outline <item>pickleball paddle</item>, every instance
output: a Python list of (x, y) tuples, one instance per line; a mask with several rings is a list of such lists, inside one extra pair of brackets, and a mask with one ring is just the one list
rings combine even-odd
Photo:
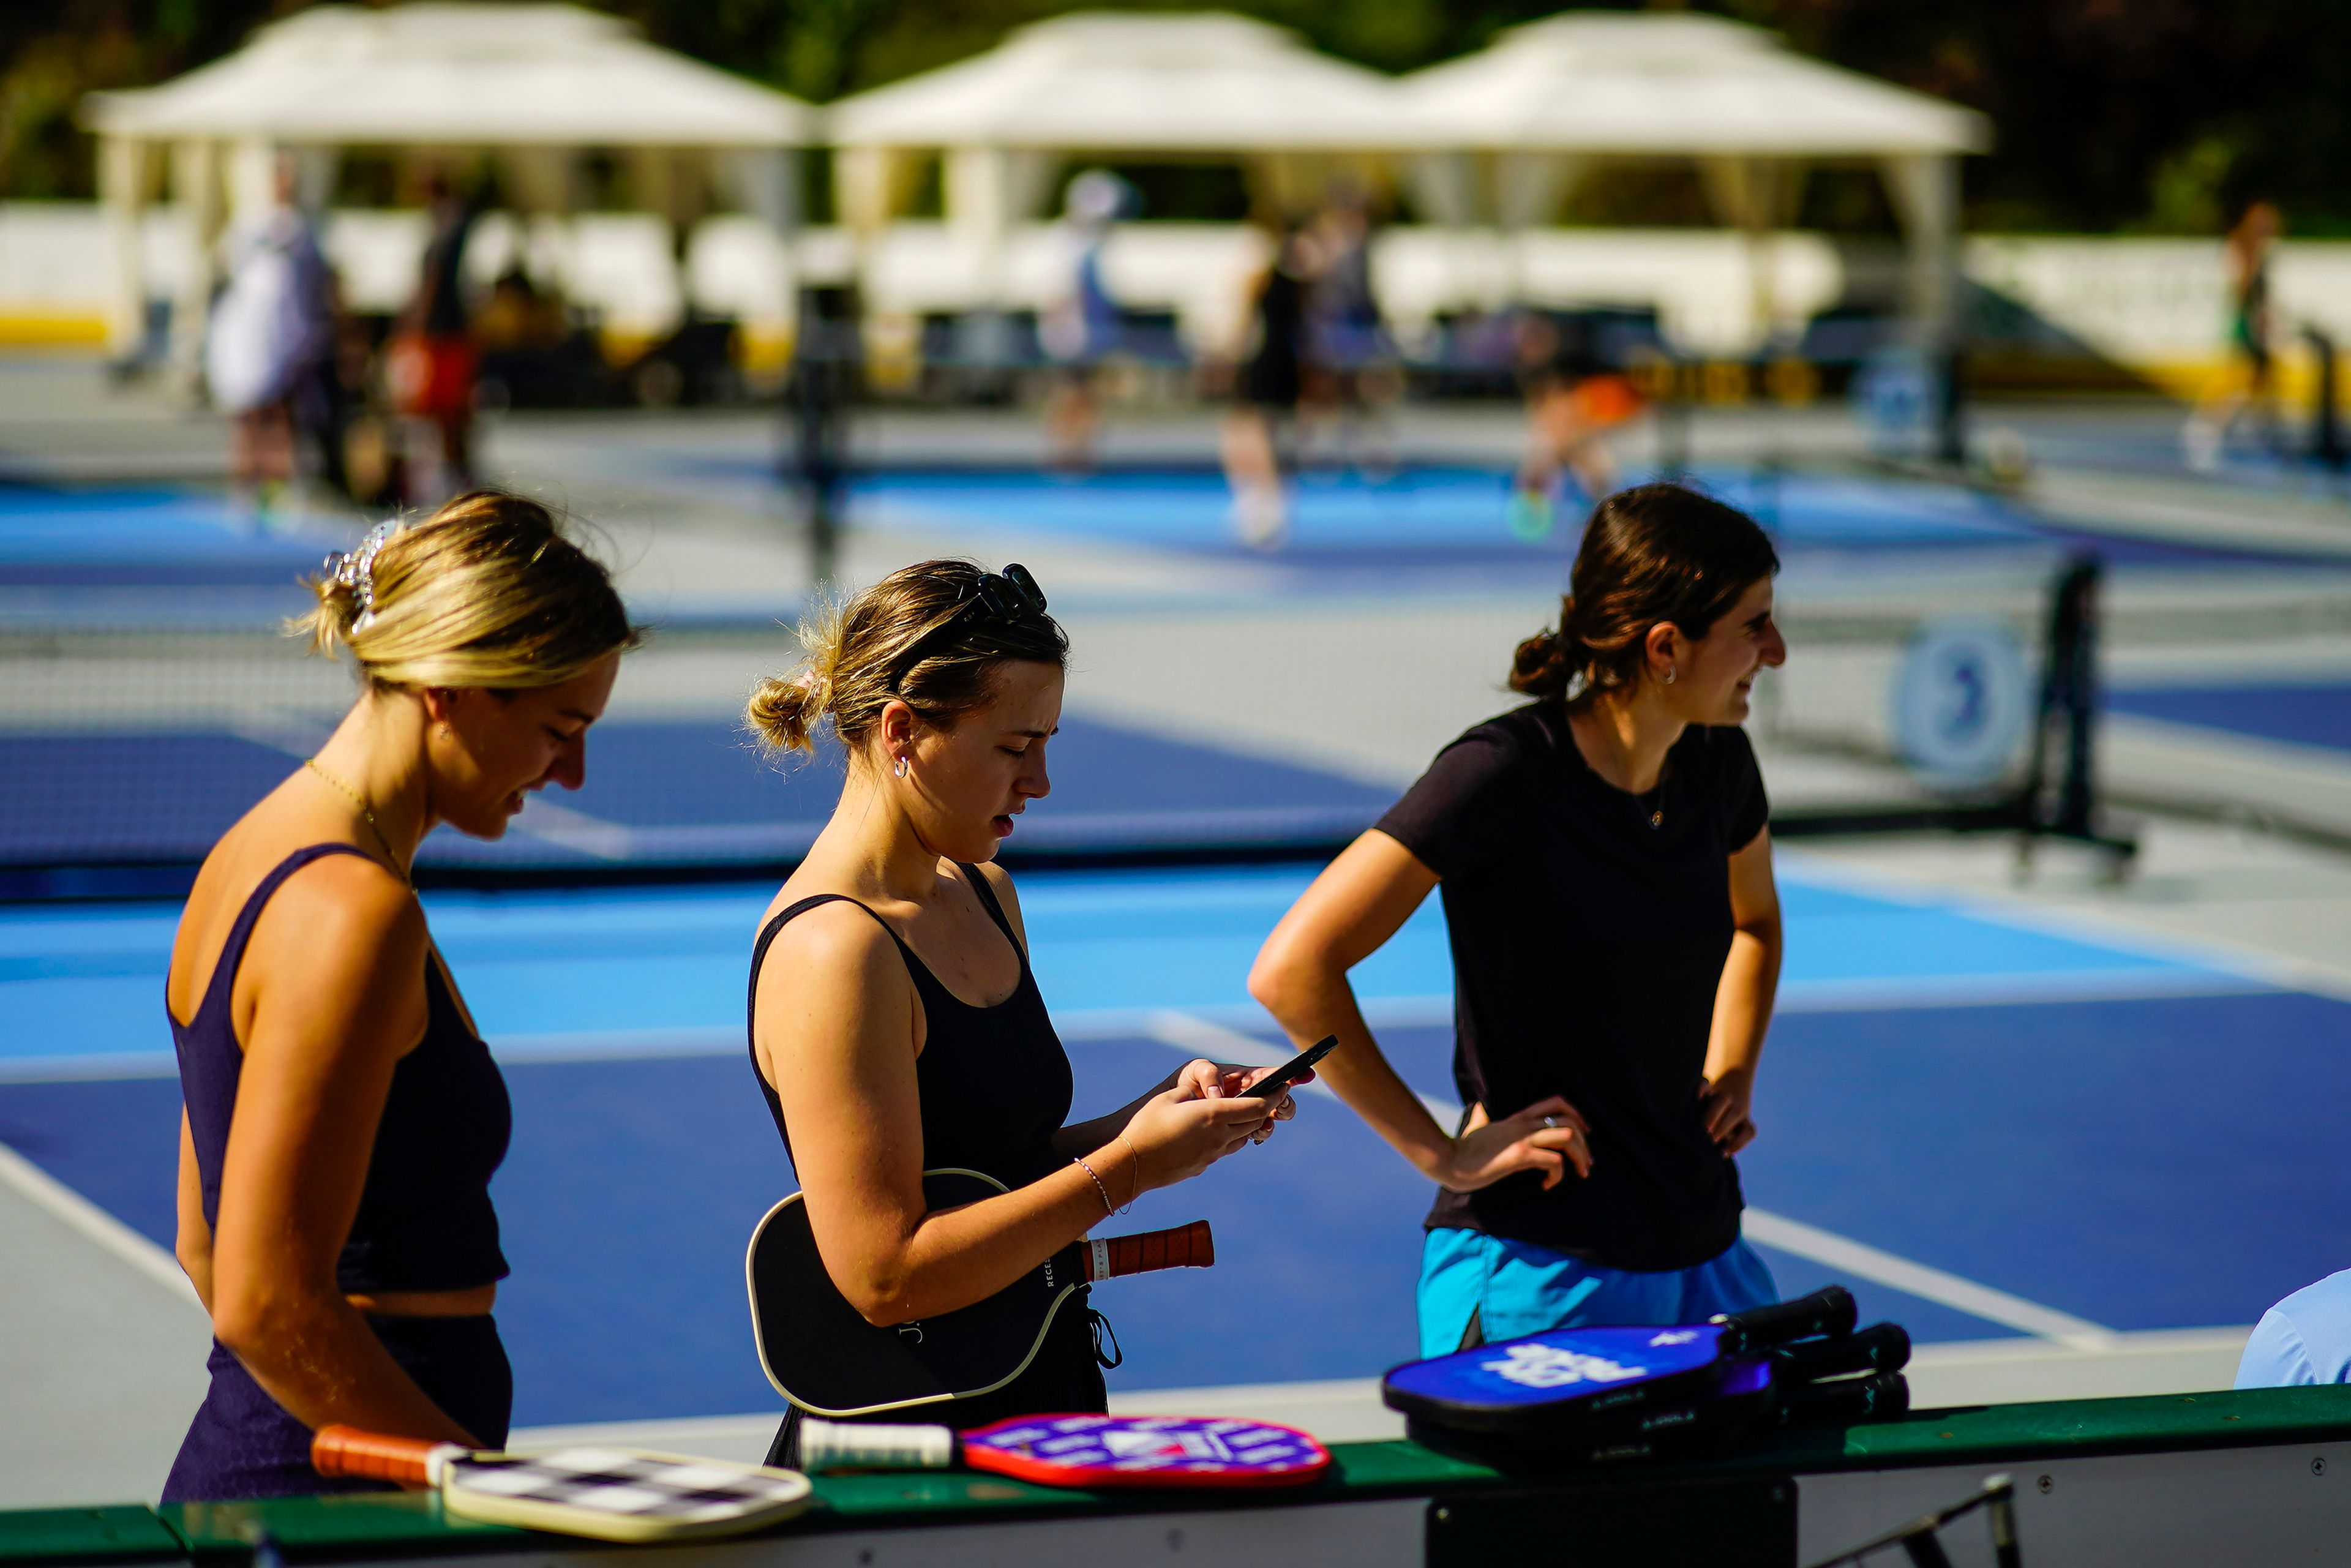
[(802, 1421), (798, 1440), (799, 1462), (806, 1469), (967, 1469), (996, 1473), (1049, 1486), (1089, 1489), (1263, 1489), (1308, 1485), (1330, 1468), (1331, 1455), (1313, 1437), (1291, 1427), (1241, 1418), (1050, 1414), (1012, 1418), (957, 1434), (946, 1427), (842, 1424), (811, 1418)]
[(345, 1426), (328, 1426), (313, 1435), (311, 1463), (321, 1476), (370, 1478), (437, 1490), (448, 1513), (478, 1521), (622, 1542), (662, 1542), (741, 1534), (793, 1518), (809, 1507), (812, 1490), (806, 1476), (791, 1470), (601, 1447), (580, 1447), (531, 1455), (468, 1450), (457, 1445), (371, 1433)]
[[(747, 1253), (746, 1270), (755, 1337), (763, 1369), (779, 1394), (811, 1415), (838, 1417), (914, 1408), (988, 1393), (1010, 1382), (1032, 1360), (1066, 1299), (1079, 1288), (1113, 1278), (1167, 1268), (1212, 1266), (1215, 1248), (1207, 1222), (1140, 1235), (1073, 1243), (1002, 1291), (970, 1306), (923, 1320), (888, 1326), (871, 1324), (841, 1294), (823, 1264), (800, 1194), (777, 1203), (757, 1228)], [(941, 1169), (924, 1173), (925, 1205), (934, 1211), (982, 1200), (1008, 1190), (992, 1177), (970, 1170)]]
[(1734, 1365), (1774, 1346), (1805, 1339), (1850, 1335), (1856, 1315), (1853, 1296), (1840, 1286), (1831, 1286), (1797, 1300), (1689, 1325), (1567, 1328), (1507, 1340), (1395, 1367), (1383, 1380), (1383, 1401), (1409, 1417), (1458, 1431), (1566, 1435), (1630, 1409), (1715, 1390)]

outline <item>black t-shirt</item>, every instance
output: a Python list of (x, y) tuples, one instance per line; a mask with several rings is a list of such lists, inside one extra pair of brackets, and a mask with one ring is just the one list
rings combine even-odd
[(1691, 1267), (1710, 1259), (1736, 1240), (1742, 1201), (1735, 1164), (1707, 1136), (1699, 1095), (1716, 992), (1733, 935), (1727, 857), (1753, 841), (1769, 817), (1763, 784), (1749, 740), (1738, 727), (1690, 727), (1670, 750), (1658, 794), (1638, 799), (1601, 780), (1578, 751), (1562, 706), (1540, 702), (1482, 723), (1448, 746), (1377, 826), (1438, 874), (1457, 977), (1455, 1080), (1464, 1103), (1479, 1103), (1497, 1119), (1557, 1092), (1589, 1120), (1594, 1169), (1544, 1193), (1531, 1172), (1468, 1195), (1442, 1191), (1426, 1223), (1531, 1242), (1604, 1267), (1647, 1271)]

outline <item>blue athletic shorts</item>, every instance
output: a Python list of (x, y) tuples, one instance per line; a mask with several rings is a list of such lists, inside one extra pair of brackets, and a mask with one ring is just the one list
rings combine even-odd
[(1497, 1342), (1556, 1328), (1585, 1324), (1667, 1325), (1704, 1322), (1715, 1315), (1776, 1302), (1781, 1298), (1765, 1262), (1740, 1239), (1708, 1262), (1678, 1270), (1637, 1273), (1594, 1265), (1531, 1244), (1458, 1228), (1427, 1231), (1417, 1292), (1420, 1354), (1428, 1358), (1458, 1350), (1474, 1310), (1484, 1341)]

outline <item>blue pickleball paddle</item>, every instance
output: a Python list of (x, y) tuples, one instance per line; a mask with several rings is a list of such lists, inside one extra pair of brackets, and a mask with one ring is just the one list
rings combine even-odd
[(1636, 1327), (1598, 1326), (1548, 1331), (1397, 1366), (1384, 1378), (1383, 1397), (1386, 1405), (1418, 1421), (1466, 1432), (1559, 1434), (1605, 1424), (1624, 1413), (1658, 1402), (1708, 1393), (1747, 1360), (1774, 1345), (1815, 1336), (1850, 1334), (1856, 1317), (1855, 1300), (1843, 1287), (1831, 1286), (1803, 1298), (1698, 1324)]

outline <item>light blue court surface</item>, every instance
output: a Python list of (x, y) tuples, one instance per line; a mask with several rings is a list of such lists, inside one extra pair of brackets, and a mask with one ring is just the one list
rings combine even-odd
[[(1522, 560), (1558, 554), (1563, 539), (1514, 539), (1504, 521), (1513, 476), (1499, 468), (1417, 465), (1385, 474), (1308, 470), (1292, 486), (1292, 527), (1282, 551), (1262, 558), (1237, 544), (1230, 521), (1231, 491), (1220, 474), (1194, 470), (1132, 471), (1071, 476), (994, 471), (884, 472), (862, 476), (852, 488), (852, 519), (879, 526), (966, 527), (1060, 533), (1130, 545), (1335, 565), (1399, 550)], [(1785, 545), (1796, 548), (1872, 549), (2031, 545), (2043, 537), (2029, 517), (1999, 498), (1963, 489), (1890, 480), (1726, 468), (1698, 471), (1693, 481), (1756, 515)], [(769, 484), (771, 470), (726, 460), (687, 456), (668, 460), (670, 480), (702, 489)], [(1568, 505), (1561, 510), (1570, 528), (1579, 515)]]
[[(889, 470), (862, 474), (851, 486), (851, 526), (886, 533), (896, 528), (981, 539), (1041, 534), (1222, 559), (1245, 570), (1255, 591), (1392, 587), (1405, 570), (1416, 588), (1481, 589), (1522, 582), (1528, 570), (1563, 570), (1583, 515), (1571, 499), (1547, 538), (1515, 538), (1506, 520), (1513, 476), (1506, 469), (1424, 464), (1381, 474), (1307, 470), (1291, 486), (1291, 528), (1280, 549), (1260, 553), (1238, 543), (1230, 519), (1231, 492), (1219, 473), (1200, 469), (1132, 470), (1073, 476), (992, 470)], [(2043, 563), (2085, 549), (2116, 565), (2196, 568), (2273, 562), (2261, 550), (2147, 539), (2076, 518), (2061, 527), (1996, 494), (1889, 477), (1716, 465), (1698, 469), (1687, 479), (1756, 517), (1788, 558), (1914, 553)], [(634, 451), (608, 457), (611, 471), (681, 494), (726, 497), (740, 506), (768, 505), (775, 483), (768, 461), (692, 453), (654, 455)], [(1635, 471), (1626, 484), (1660, 476)]]
[[(486, 1035), (511, 1055), (697, 1049), (739, 1040), (749, 944), (771, 889), (727, 887), (681, 890), (433, 894), (427, 900), (435, 934)], [(1270, 868), (1028, 874), (1019, 884), (1040, 983), (1064, 1028), (1081, 1037), (1129, 1027), (1161, 1009), (1255, 1028), (1264, 1018), (1246, 993), (1245, 976), (1261, 940), (1311, 878), (1306, 868)], [(2182, 957), (2116, 947), (1970, 914), (1943, 903), (1845, 890), (1796, 872), (1782, 878), (1790, 936), (1782, 1006), (1795, 1009), (2173, 995), (2249, 989), (2250, 982)], [(70, 1073), (78, 1061), (170, 1071), (161, 992), (177, 910), (162, 905), (0, 909), (0, 1075)], [(1366, 1005), (1391, 1016), (1444, 1017), (1452, 986), (1442, 915), (1434, 898), (1353, 977)]]
[(298, 570), (315, 570), (324, 550), (346, 537), (342, 528), (305, 524), (284, 532), (264, 532), (248, 511), (216, 495), (162, 487), (64, 488), (0, 483), (0, 586), (77, 585), (102, 588), (127, 580), (139, 583), (185, 582), (284, 585)]

